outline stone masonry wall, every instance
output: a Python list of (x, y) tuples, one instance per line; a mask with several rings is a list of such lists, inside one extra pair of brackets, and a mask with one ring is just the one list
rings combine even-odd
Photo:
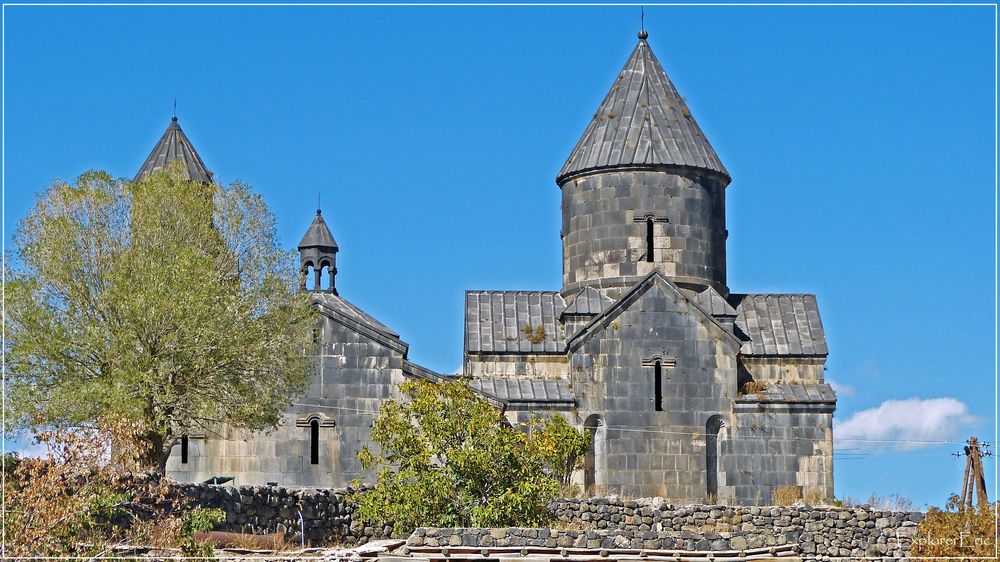
[[(655, 268), (678, 283), (703, 287), (711, 284), (722, 290), (726, 285), (726, 237), (724, 188), (716, 178), (706, 177), (688, 170), (677, 169), (672, 171), (610, 171), (584, 176), (562, 184), (563, 294), (568, 295), (586, 286), (623, 288), (632, 284)], [(647, 261), (647, 216), (654, 220), (652, 261)], [(615, 299), (616, 290), (608, 293)]]
[[(738, 550), (797, 544), (802, 559), (829, 557), (864, 557), (905, 558), (923, 514), (826, 507), (673, 506), (656, 500), (623, 500), (615, 498), (598, 498), (582, 500), (560, 499), (550, 505), (554, 518), (551, 529), (417, 529), (407, 542), (414, 546), (516, 546), (709, 550)], [(298, 542), (301, 511), (307, 544), (357, 544), (392, 536), (392, 525), (368, 526), (354, 520), (354, 506), (346, 499), (354, 490), (289, 489), (278, 487), (229, 487), (176, 483), (177, 493), (192, 498), (196, 505), (224, 509), (227, 518), (219, 530), (253, 533), (283, 532), (291, 542)]]
[[(616, 305), (623, 308), (618, 316), (604, 318), (572, 343), (570, 379), (582, 419), (596, 413), (604, 430), (603, 443), (595, 443), (595, 486), (599, 491), (635, 497), (666, 497), (678, 504), (706, 502), (709, 494), (707, 458), (719, 450), (709, 450), (705, 435), (709, 420), (732, 411), (737, 388), (737, 357), (739, 342), (692, 304), (677, 287), (657, 275), (644, 281), (637, 291)], [(657, 384), (653, 362), (655, 357), (672, 360), (660, 373), (660, 410), (656, 409)], [(779, 484), (795, 484), (795, 471), (780, 474), (788, 480)], [(757, 450), (748, 452), (765, 453), (763, 439), (754, 439)], [(754, 496), (733, 498), (745, 503), (754, 502)]]
[[(189, 461), (183, 464), (178, 444), (170, 456), (167, 465), (167, 476), (179, 481), (200, 482), (216, 476), (232, 476), (239, 485), (264, 485), (269, 482), (288, 487), (345, 486), (355, 479), (370, 480), (373, 475), (364, 471), (355, 453), (364, 445), (371, 443), (371, 424), (380, 405), (389, 399), (398, 397), (398, 386), (403, 380), (403, 352), (399, 346), (393, 348), (371, 339), (327, 317), (320, 319), (323, 341), (318, 350), (308, 391), (297, 400), (302, 404), (291, 406), (284, 412), (282, 424), (274, 431), (249, 433), (226, 429), (220, 438), (210, 434), (189, 439)], [(318, 463), (314, 464), (310, 460), (311, 434), (309, 419), (320, 419)]]
[(906, 513), (854, 508), (795, 506), (773, 507), (741, 506), (673, 506), (654, 499), (624, 501), (615, 498), (584, 500), (562, 499), (550, 505), (556, 520), (553, 526), (574, 529), (631, 532), (625, 539), (614, 533), (586, 537), (588, 548), (598, 540), (602, 548), (628, 540), (629, 548), (676, 548), (679, 540), (685, 547), (700, 550), (737, 550), (797, 543), (803, 559), (826, 557), (872, 557), (905, 558), (923, 514), (919, 512)]
[(290, 489), (279, 487), (261, 487), (253, 486), (231, 487), (179, 483), (174, 487), (178, 494), (189, 497), (200, 507), (222, 509), (226, 514), (225, 522), (219, 525), (217, 530), (259, 534), (281, 532), (293, 543), (301, 539), (300, 527), (304, 526), (306, 543), (312, 545), (339, 544), (353, 545), (392, 536), (392, 527), (388, 525), (370, 526), (354, 520), (354, 506), (346, 497), (355, 491), (351, 488), (334, 490), (324, 489)]

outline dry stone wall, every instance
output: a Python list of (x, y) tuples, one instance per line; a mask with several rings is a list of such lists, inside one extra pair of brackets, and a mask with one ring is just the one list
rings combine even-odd
[[(742, 550), (796, 544), (801, 558), (809, 560), (833, 557), (905, 559), (923, 514), (871, 510), (866, 508), (713, 506), (675, 506), (656, 500), (623, 500), (615, 498), (598, 498), (582, 500), (563, 499), (552, 502), (553, 529), (430, 529), (417, 529), (407, 541), (414, 546), (534, 546), (556, 548), (605, 548), (714, 550)], [(354, 519), (354, 507), (348, 498), (354, 489), (293, 489), (277, 487), (229, 487), (200, 484), (176, 484), (175, 491), (203, 507), (221, 508), (227, 515), (219, 530), (254, 533), (282, 532), (292, 541), (298, 541), (303, 526), (307, 544), (357, 544), (393, 535), (392, 524), (366, 525)]]
[(650, 544), (660, 543), (662, 548), (674, 548), (679, 540), (697, 550), (737, 550), (794, 543), (799, 545), (799, 551), (803, 559), (819, 559), (825, 557), (864, 557), (905, 558), (924, 514), (917, 512), (894, 512), (868, 509), (800, 506), (768, 507), (744, 506), (673, 506), (654, 499), (626, 501), (614, 498), (585, 500), (559, 499), (551, 505), (556, 521), (554, 526), (575, 529), (605, 531), (604, 535), (586, 538), (589, 546), (591, 541), (600, 540), (602, 549), (605, 542), (625, 541), (618, 532), (628, 532), (629, 548), (651, 548)]
[(178, 484), (175, 489), (181, 494), (192, 499), (195, 505), (208, 508), (221, 508), (226, 514), (225, 522), (218, 526), (218, 530), (249, 533), (284, 533), (291, 542), (298, 542), (304, 528), (306, 543), (310, 545), (342, 544), (351, 545), (364, 543), (374, 539), (390, 537), (393, 533), (390, 525), (366, 525), (354, 519), (354, 507), (347, 497), (356, 490), (350, 488), (333, 490), (327, 489), (299, 489), (249, 486), (237, 487), (214, 486), (202, 484)]

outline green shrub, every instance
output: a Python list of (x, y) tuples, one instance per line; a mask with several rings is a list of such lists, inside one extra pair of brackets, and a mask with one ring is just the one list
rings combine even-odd
[(382, 449), (377, 455), (365, 446), (358, 455), (364, 467), (375, 471), (377, 478), (375, 488), (354, 494), (359, 519), (375, 524), (392, 521), (396, 533), (407, 532), (418, 526), (467, 527), (541, 526), (549, 520), (548, 503), (558, 495), (561, 485), (578, 465), (588, 443), (587, 437), (559, 418), (548, 420), (534, 419), (519, 430), (507, 423), (502, 413), (475, 392), (466, 381), (441, 382), (409, 381), (400, 386), (405, 399), (385, 402), (373, 424), (372, 440)]
[(225, 520), (225, 513), (222, 509), (210, 508), (196, 508), (185, 512), (181, 517), (180, 547), (182, 555), (190, 557), (214, 557), (212, 545), (197, 541), (194, 537), (194, 533), (199, 532), (211, 531), (216, 524)]

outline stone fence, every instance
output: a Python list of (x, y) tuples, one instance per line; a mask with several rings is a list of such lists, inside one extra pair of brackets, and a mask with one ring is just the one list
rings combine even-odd
[[(658, 500), (623, 500), (615, 498), (597, 498), (581, 500), (563, 499), (552, 502), (552, 529), (418, 529), (408, 538), (412, 546), (532, 546), (547, 547), (712, 550), (739, 550), (796, 544), (803, 559), (827, 557), (868, 557), (905, 558), (924, 514), (881, 511), (867, 509), (799, 506), (777, 507), (725, 506), (673, 506)], [(354, 507), (346, 497), (355, 490), (288, 489), (279, 487), (227, 487), (198, 484), (176, 484), (176, 489), (200, 506), (220, 508), (227, 514), (220, 530), (259, 533), (283, 532), (291, 541), (298, 541), (303, 527), (308, 544), (356, 544), (393, 535), (391, 524), (372, 526), (354, 520)]]
[(347, 498), (355, 489), (291, 489), (279, 487), (259, 487), (253, 486), (229, 487), (200, 484), (177, 484), (175, 489), (201, 507), (222, 509), (226, 514), (225, 522), (218, 526), (218, 530), (251, 533), (285, 533), (289, 540), (300, 541), (302, 528), (307, 543), (313, 545), (341, 544), (350, 545), (365, 543), (373, 539), (391, 537), (393, 527), (386, 525), (376, 526), (366, 525), (353, 519), (354, 507)]
[[(924, 514), (873, 510), (864, 508), (813, 507), (805, 505), (774, 507), (732, 506), (673, 506), (656, 499), (622, 501), (615, 498), (594, 498), (582, 500), (566, 499), (554, 501), (550, 507), (555, 517), (554, 526), (570, 529), (628, 531), (633, 533), (629, 538), (629, 545), (659, 543), (674, 545), (678, 539), (698, 550), (737, 550), (797, 543), (803, 558), (834, 557), (877, 557), (902, 558), (906, 556)], [(600, 540), (601, 544), (626, 540), (613, 533), (607, 533), (602, 536), (587, 537), (588, 545)]]

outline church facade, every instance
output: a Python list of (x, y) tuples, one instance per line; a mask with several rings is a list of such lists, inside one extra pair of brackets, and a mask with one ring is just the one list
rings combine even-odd
[[(664, 498), (673, 503), (718, 503), (769, 504), (775, 490), (792, 491), (813, 502), (834, 497), (832, 419), (837, 396), (824, 379), (827, 346), (814, 294), (761, 294), (733, 292), (726, 283), (726, 189), (732, 179), (652, 51), (645, 32), (555, 180), (562, 193), (563, 281), (559, 291), (467, 291), (465, 302), (464, 372), (475, 389), (513, 421), (558, 414), (592, 435), (592, 445), (576, 478), (586, 493)], [(440, 382), (449, 378), (408, 361), (408, 344), (395, 332), (344, 298), (335, 284), (338, 245), (319, 210), (299, 245), (303, 287), (322, 316), (310, 388), (287, 408), (284, 424), (268, 434), (247, 434), (220, 427), (218, 434), (186, 436), (168, 462), (168, 475), (180, 480), (201, 481), (232, 476), (238, 484), (333, 487), (368, 478), (354, 454), (370, 441), (371, 423), (382, 402), (399, 397), (398, 384), (410, 377)], [(174, 119), (135, 179), (177, 160), (197, 181), (212, 181), (212, 176)]]

